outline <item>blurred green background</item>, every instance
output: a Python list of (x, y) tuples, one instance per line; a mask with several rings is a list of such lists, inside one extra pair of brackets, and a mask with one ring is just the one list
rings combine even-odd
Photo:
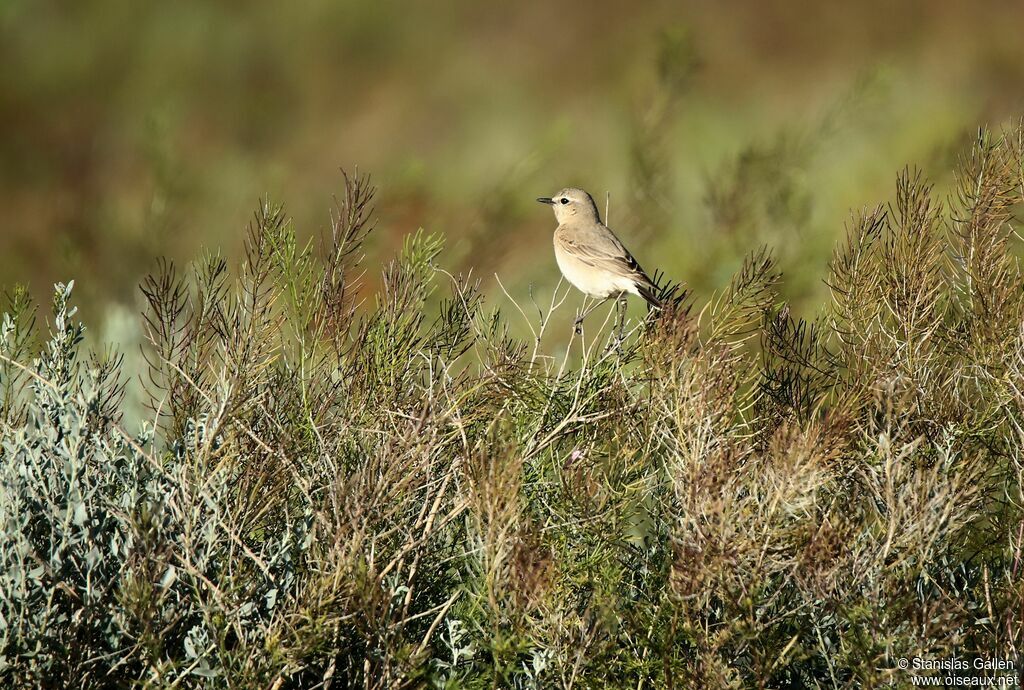
[(303, 237), (325, 229), (343, 166), (371, 173), (378, 186), (378, 228), (367, 248), (369, 291), (381, 264), (417, 226), (448, 236), (443, 266), (482, 277), (491, 304), (506, 304), (493, 274), (519, 299), (531, 290), (545, 304), (559, 275), (550, 249), (553, 217), (532, 199), (571, 184), (611, 198), (611, 224), (650, 272), (659, 268), (703, 294), (723, 285), (746, 251), (765, 243), (774, 248), (786, 277), (785, 294), (798, 310), (813, 310), (827, 288), (820, 282), (832, 248), (853, 210), (889, 199), (902, 166), (917, 166), (942, 186), (958, 153), (982, 125), (998, 126), (1024, 113), (1024, 4), (1018, 1), (802, 3), (784, 1), (648, 3), (337, 2), (78, 0), (0, 0), (0, 284), (26, 283), (45, 301), (54, 281), (74, 278), (85, 321), (95, 324), (137, 309), (139, 280), (161, 254), (186, 263), (208, 247), (238, 257), (247, 221), (263, 195), (284, 203)]

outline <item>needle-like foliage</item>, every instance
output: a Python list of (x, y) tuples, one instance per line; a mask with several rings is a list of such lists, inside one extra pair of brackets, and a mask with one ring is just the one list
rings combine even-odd
[[(236, 270), (214, 254), (183, 270), (164, 262), (143, 284), (148, 421), (131, 430), (119, 412), (125, 383), (117, 356), (85, 357), (70, 284), (57, 286), (48, 335), (40, 334), (24, 291), (12, 292), (0, 332), (0, 681), (6, 687), (269, 688), (621, 688), (874, 687), (909, 683), (898, 658), (1020, 654), (1024, 608), (1024, 288), (1014, 247), (1013, 213), (1024, 195), (1021, 132), (999, 137), (984, 133), (961, 167), (955, 195), (945, 203), (917, 173), (900, 174), (893, 202), (857, 216), (827, 270), (832, 299), (810, 320), (797, 318), (775, 293), (781, 278), (767, 249), (754, 250), (722, 292), (702, 302), (673, 284), (660, 289), (664, 306), (622, 337), (595, 313), (581, 334), (552, 329), (564, 299), (558, 291), (547, 308), (490, 309), (475, 282), (443, 271), (443, 240), (419, 231), (386, 267), (378, 294), (361, 289), (360, 245), (372, 228), (373, 189), (366, 177), (351, 175), (321, 242), (300, 244), (284, 211), (264, 202), (248, 228), (245, 259)], [(507, 315), (527, 320), (532, 341), (508, 336)]]

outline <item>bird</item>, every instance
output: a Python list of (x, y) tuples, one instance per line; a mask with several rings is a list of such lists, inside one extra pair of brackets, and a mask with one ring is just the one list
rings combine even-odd
[(615, 298), (619, 301), (620, 318), (624, 318), (625, 296), (631, 294), (641, 297), (653, 308), (659, 309), (663, 306), (657, 296), (658, 288), (615, 234), (602, 221), (593, 197), (583, 189), (569, 187), (561, 190), (552, 197), (538, 197), (536, 201), (552, 206), (558, 225), (553, 236), (555, 258), (561, 272), (571, 284), (586, 295), (601, 301), (577, 317), (574, 325), (577, 333), (581, 332), (582, 322), (587, 315), (610, 299)]

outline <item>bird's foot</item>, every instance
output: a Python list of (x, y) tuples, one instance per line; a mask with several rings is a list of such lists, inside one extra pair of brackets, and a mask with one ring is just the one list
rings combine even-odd
[(604, 350), (604, 354), (607, 355), (613, 352), (620, 356), (623, 354), (623, 349), (624, 339), (616, 335), (610, 338)]

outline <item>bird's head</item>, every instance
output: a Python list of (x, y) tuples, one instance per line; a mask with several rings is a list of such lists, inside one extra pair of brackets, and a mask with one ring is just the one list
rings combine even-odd
[(556, 219), (560, 224), (571, 221), (579, 220), (600, 222), (599, 212), (593, 198), (584, 190), (577, 188), (565, 188), (556, 193), (553, 197), (542, 197), (537, 199), (538, 202), (544, 203), (552, 206)]

